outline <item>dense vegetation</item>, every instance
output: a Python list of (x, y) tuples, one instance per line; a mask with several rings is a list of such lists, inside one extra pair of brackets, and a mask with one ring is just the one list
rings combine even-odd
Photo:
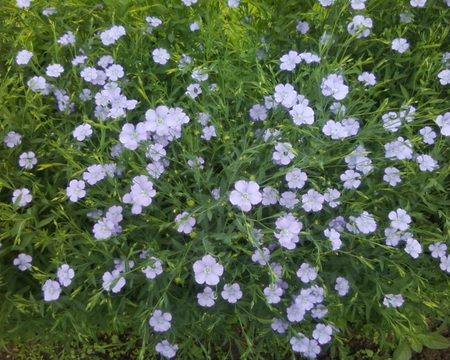
[[(6, 0), (0, 8), (0, 138), (0, 310), (1, 344), (19, 345), (25, 355), (37, 341), (62, 359), (81, 358), (118, 349), (132, 358), (175, 357), (182, 359), (217, 358), (315, 358), (325, 353), (347, 360), (356, 357), (408, 359), (412, 350), (448, 347), (435, 322), (450, 318), (450, 256), (447, 249), (450, 226), (450, 105), (450, 4), (448, 0), (284, 0), (53, 1)], [(369, 337), (377, 348), (358, 355), (349, 353), (349, 340)]]

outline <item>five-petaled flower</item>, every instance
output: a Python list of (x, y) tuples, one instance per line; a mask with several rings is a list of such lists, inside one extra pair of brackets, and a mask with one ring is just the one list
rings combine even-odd
[(19, 268), (22, 271), (28, 270), (32, 265), (31, 266), (32, 257), (29, 255), (24, 253), (20, 253), (16, 259), (14, 259), (13, 264)]
[(12, 203), (15, 204), (20, 207), (24, 207), (25, 206), (32, 201), (32, 196), (27, 188), (21, 188), (23, 189), (18, 189), (14, 190), (12, 198)]
[(58, 299), (60, 295), (61, 291), (61, 287), (59, 283), (55, 281), (49, 279), (43, 284), (42, 289), (42, 290), (44, 294), (44, 300), (47, 301), (53, 301)]
[(160, 310), (155, 310), (149, 320), (149, 325), (153, 328), (155, 332), (164, 332), (171, 328), (171, 324), (172, 316), (169, 312), (164, 313)]
[(259, 204), (262, 200), (262, 195), (259, 190), (259, 186), (256, 182), (252, 181), (246, 182), (248, 181), (240, 180), (235, 183), (235, 189), (230, 194), (229, 199), (232, 204), (238, 206), (241, 210), (246, 212), (251, 210), (252, 206)]
[(210, 255), (206, 255), (200, 260), (198, 260), (194, 263), (193, 268), (195, 275), (195, 279), (198, 284), (217, 285), (219, 282), (224, 270), (223, 266), (217, 262), (215, 258)]

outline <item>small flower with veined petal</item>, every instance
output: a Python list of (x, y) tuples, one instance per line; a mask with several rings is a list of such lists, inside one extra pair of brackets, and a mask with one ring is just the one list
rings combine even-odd
[(194, 263), (193, 268), (195, 275), (195, 279), (198, 284), (217, 285), (220, 280), (220, 276), (222, 276), (224, 269), (222, 265), (218, 263), (216, 259), (210, 255), (206, 255), (200, 260), (198, 260)]
[(262, 199), (262, 195), (259, 191), (259, 186), (256, 182), (252, 181), (246, 182), (248, 181), (240, 180), (235, 183), (235, 189), (230, 194), (229, 199), (232, 204), (238, 206), (241, 210), (246, 212), (251, 210), (252, 206), (260, 203)]

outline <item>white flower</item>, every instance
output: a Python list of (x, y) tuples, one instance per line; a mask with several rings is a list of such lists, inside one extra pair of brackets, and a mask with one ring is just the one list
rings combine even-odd
[(351, 7), (355, 10), (360, 10), (365, 8), (365, 4), (366, 0), (351, 0)]
[(376, 78), (374, 74), (372, 73), (366, 72), (364, 72), (358, 76), (358, 81), (363, 82), (364, 82), (364, 86), (372, 86), (376, 84)]
[(34, 152), (23, 152), (19, 157), (19, 165), (25, 169), (29, 170), (30, 169), (31, 169), (37, 164), (37, 160)]
[(92, 130), (92, 126), (89, 124), (84, 124), (77, 126), (71, 135), (79, 141), (84, 141), (86, 138), (91, 136), (93, 132)]
[(27, 188), (21, 188), (23, 189), (18, 189), (14, 190), (12, 199), (12, 203), (15, 204), (20, 207), (24, 207), (25, 206), (32, 201), (32, 196)]
[(424, 7), (426, 3), (427, 0), (410, 0), (410, 2), (411, 6), (416, 7)]
[(372, 19), (368, 18), (363, 17), (365, 16), (360, 15), (356, 15), (348, 25), (347, 27), (347, 31), (352, 35), (357, 34), (355, 38), (361, 38), (369, 36), (370, 32), (370, 28), (372, 28), (373, 24), (373, 23)]
[(303, 21), (298, 21), (297, 24), (296, 28), (298, 32), (302, 33), (300, 34), (305, 34), (309, 31), (310, 27), (308, 23), (309, 22)]
[(157, 63), (161, 64), (162, 65), (166, 64), (170, 58), (170, 56), (168, 52), (163, 48), (158, 48), (152, 51), (153, 60)]
[(16, 3), (19, 8), (28, 8), (31, 4), (31, 0), (16, 0)]
[(185, 94), (189, 96), (193, 99), (195, 99), (198, 95), (202, 93), (202, 90), (199, 84), (190, 84), (187, 88)]
[(438, 73), (438, 75), (439, 81), (441, 85), (446, 85), (450, 84), (450, 71), (449, 69), (445, 69)]
[(43, 16), (44, 15), (45, 16), (49, 16), (57, 13), (57, 10), (53, 7), (48, 7), (46, 8), (42, 11)]
[(384, 299), (383, 302), (383, 304), (387, 307), (399, 307), (403, 305), (404, 301), (403, 296), (399, 294), (393, 295), (395, 294), (387, 294)]
[(27, 65), (33, 55), (33, 53), (29, 51), (26, 50), (22, 50), (18, 52), (16, 56), (16, 63), (19, 65)]
[(325, 7), (327, 7), (333, 4), (334, 4), (335, 0), (318, 0), (321, 5)]
[(200, 26), (198, 22), (194, 22), (192, 23), (191, 23), (189, 27), (190, 27), (191, 32), (194, 32), (200, 29)]
[(292, 71), (296, 66), (298, 64), (301, 62), (301, 58), (297, 52), (295, 51), (289, 51), (289, 53), (284, 55), (280, 58), (281, 63), (280, 65), (280, 69), (283, 70)]
[(407, 51), (409, 47), (409, 44), (407, 40), (403, 38), (397, 38), (392, 41), (391, 46), (392, 49), (400, 53), (403, 53)]

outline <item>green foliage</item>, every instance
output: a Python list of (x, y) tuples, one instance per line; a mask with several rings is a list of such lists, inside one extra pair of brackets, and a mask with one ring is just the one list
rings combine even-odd
[[(228, 7), (225, 1), (200, 0), (190, 7), (178, 0), (162, 1), (64, 1), (54, 4), (58, 14), (42, 15), (49, 2), (34, 0), (29, 8), (21, 9), (11, 0), (0, 7), (0, 21), (5, 29), (0, 38), (0, 135), (3, 139), (11, 130), (22, 135), (21, 143), (13, 147), (0, 145), (0, 313), (1, 343), (31, 344), (38, 340), (61, 359), (133, 356), (140, 359), (156, 356), (155, 347), (162, 339), (178, 345), (177, 356), (184, 359), (245, 358), (296, 358), (290, 340), (302, 333), (310, 339), (318, 323), (333, 326), (333, 339), (321, 349), (342, 359), (351, 358), (349, 338), (373, 338), (377, 348), (361, 348), (357, 357), (405, 359), (426, 347), (440, 349), (450, 346), (444, 337), (430, 331), (430, 323), (450, 317), (450, 281), (447, 273), (439, 268), (439, 259), (430, 257), (429, 245), (437, 243), (450, 245), (450, 185), (449, 138), (440, 133), (435, 119), (448, 111), (449, 86), (440, 84), (437, 75), (446, 68), (441, 59), (450, 48), (449, 9), (442, 0), (428, 0), (425, 9), (411, 7), (407, 1), (368, 1), (365, 10), (354, 11), (342, 0), (327, 8), (312, 0), (261, 1), (243, 0), (237, 8)], [(144, 123), (147, 111), (162, 105), (182, 110), (190, 119), (165, 147), (168, 166), (159, 179), (148, 176), (146, 147), (159, 140), (151, 133), (135, 150), (125, 148), (113, 156), (124, 125)], [(137, 100), (136, 107), (115, 118), (99, 119), (95, 100), (82, 101), (79, 96), (85, 88), (97, 95), (103, 88), (82, 79), (81, 72), (86, 67), (100, 68), (97, 61), (106, 54), (123, 67), (125, 76), (116, 82), (128, 100)], [(295, 125), (287, 109), (281, 105), (269, 110), (264, 121), (251, 121), (248, 111), (274, 93), (277, 84), (290, 84), (307, 99), (316, 116), (313, 125)], [(259, 186), (294, 192), (300, 201), (293, 209), (255, 204), (248, 213), (231, 204), (229, 196), (238, 180), (255, 181)], [(290, 322), (284, 335), (271, 330), (273, 318), (287, 319), (286, 311), (300, 291), (314, 285), (323, 289), (327, 315), (321, 320), (306, 314), (304, 321)], [(218, 286), (212, 286), (217, 298), (214, 307), (199, 307), (197, 296), (205, 287), (196, 282), (192, 265), (209, 253), (225, 268)], [(86, 196), (72, 203), (65, 192), (71, 179), (81, 180), (88, 166), (116, 164), (114, 175), (86, 188)], [(421, 171), (415, 159), (390, 159), (385, 156), (385, 145), (401, 136), (410, 141), (415, 155), (428, 154), (440, 164), (434, 171)], [(373, 166), (357, 188), (345, 189), (340, 177), (348, 168), (347, 157), (360, 145)], [(123, 206), (121, 230), (105, 239), (96, 239), (92, 211), (100, 210), (105, 214), (111, 206)], [(137, 215), (124, 199), (139, 174), (151, 180), (157, 196)], [(295, 249), (282, 247), (274, 236), (275, 222), (288, 212), (303, 224)], [(350, 91), (342, 102), (347, 111), (334, 114), (329, 110), (336, 99), (322, 94), (321, 83), (329, 74), (341, 74)], [(389, 212), (404, 208), (413, 220), (399, 247), (387, 244), (384, 230), (390, 226)], [(57, 268), (68, 263), (76, 275), (56, 301), (44, 301), (42, 285), (48, 280), (57, 280)], [(335, 208), (325, 203), (322, 211), (304, 211), (301, 198), (311, 188), (322, 194), (331, 188), (340, 190), (340, 205)], [(338, 120), (354, 118), (361, 125), (356, 135), (334, 141), (322, 131), (328, 119)], [(319, 55), (320, 63), (299, 63), (293, 71), (280, 70), (280, 58), (292, 50)], [(400, 112), (410, 105), (417, 110), (395, 133), (384, 129), (382, 116), (391, 111)], [(113, 270), (117, 259), (121, 259), (126, 285), (117, 293), (104, 290), (103, 275)], [(334, 250), (324, 233), (330, 221), (341, 215), (349, 225), (341, 231), (342, 248)], [(347, 26), (357, 13), (373, 20), (373, 28), (366, 39), (348, 33)], [(161, 335), (147, 323), (157, 308), (172, 315), (171, 329)], [(271, 161), (277, 142), (289, 143), (295, 156), (287, 167)], [(308, 175), (306, 188), (293, 190), (286, 186), (286, 173), (298, 167)], [(268, 303), (264, 289), (282, 278), (288, 287), (279, 304)], [(220, 297), (224, 284), (239, 283), (244, 297), (232, 305)], [(365, 211), (371, 214), (378, 227), (369, 233), (359, 232), (353, 220)], [(185, 211), (197, 221), (189, 235), (178, 232), (175, 217)], [(111, 45), (103, 44), (99, 35), (113, 26), (123, 26), (127, 33)], [(295, 274), (303, 262), (311, 265), (319, 276), (309, 284), (302, 283)], [(42, 76), (55, 87), (47, 92), (32, 91), (28, 81), (34, 76)], [(28, 188), (34, 199), (24, 207), (11, 201), (14, 190)], [(402, 181), (395, 187), (382, 180), (386, 166), (399, 168)], [(31, 170), (18, 166), (19, 155), (33, 150), (38, 161)], [(423, 252), (415, 259), (404, 251), (406, 238), (417, 239)], [(391, 40), (402, 37), (408, 39), (411, 48), (403, 55), (391, 49)], [(31, 269), (22, 272), (13, 263), (20, 253), (33, 256)], [(206, 141), (200, 114), (207, 113), (217, 135)], [(438, 134), (434, 145), (425, 144), (418, 131), (428, 125)], [(90, 124), (94, 134), (79, 142), (72, 133), (81, 124)], [(405, 303), (399, 307), (386, 307), (382, 302), (388, 294), (402, 294)], [(162, 262), (163, 273), (150, 280), (141, 271), (156, 265), (154, 256)], [(153, 61), (152, 51), (164, 47), (171, 58), (164, 66)], [(340, 297), (334, 287), (339, 276), (349, 280), (350, 293)], [(376, 85), (366, 86), (356, 79), (364, 70), (376, 74)], [(17, 65), (16, 54), (23, 48), (34, 53), (28, 65)], [(263, 265), (251, 260), (252, 255), (270, 247), (270, 261)], [(65, 70), (57, 79), (45, 74), (48, 64), (61, 64)], [(69, 30), (75, 35), (76, 45), (63, 45), (57, 40)], [(203, 93), (194, 99), (185, 93), (191, 83), (198, 83)], [(147, 15), (161, 19), (163, 24), (148, 31)], [(305, 35), (296, 30), (297, 20), (308, 21), (310, 29)], [(204, 82), (192, 79), (193, 70), (202, 70), (210, 77)], [(403, 23), (398, 15), (410, 10), (413, 22)], [(72, 65), (71, 60), (80, 55), (87, 56), (83, 65)], [(205, 160), (204, 167), (187, 165), (199, 156)], [(266, 131), (280, 131), (280, 137), (262, 139)], [(64, 104), (53, 94), (54, 89), (64, 90)], [(273, 261), (283, 266), (281, 277), (270, 265)], [(192, 62), (179, 66), (184, 54), (192, 57)], [(188, 30), (194, 20), (201, 26), (197, 32)], [(218, 199), (210, 194), (217, 188)]]

